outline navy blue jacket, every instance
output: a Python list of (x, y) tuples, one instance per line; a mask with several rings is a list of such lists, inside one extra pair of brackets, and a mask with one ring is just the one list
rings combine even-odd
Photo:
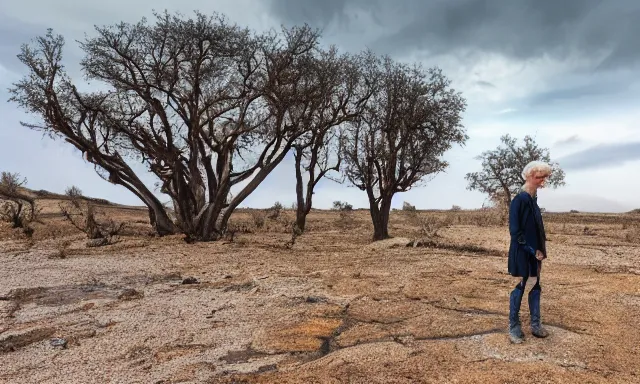
[(537, 276), (537, 269), (538, 261), (535, 257), (536, 250), (540, 250), (546, 257), (546, 237), (540, 209), (537, 203), (537, 198), (532, 197), (529, 193), (523, 191), (514, 197), (510, 204), (509, 215), (509, 230), (511, 238), (508, 259), (508, 272), (513, 276)]

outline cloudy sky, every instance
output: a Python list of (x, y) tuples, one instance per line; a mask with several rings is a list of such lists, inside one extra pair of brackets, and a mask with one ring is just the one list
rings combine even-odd
[[(235, 22), (259, 30), (306, 23), (323, 29), (323, 44), (336, 44), (341, 50), (355, 52), (368, 48), (402, 61), (440, 67), (468, 102), (463, 121), (470, 138), (465, 147), (454, 147), (445, 156), (451, 166), (421, 187), (395, 197), (394, 207), (400, 207), (405, 199), (420, 208), (449, 208), (454, 204), (467, 208), (481, 207), (485, 196), (466, 190), (465, 173), (478, 169), (477, 155), (500, 144), (499, 137), (507, 132), (518, 139), (531, 134), (540, 145), (550, 148), (552, 158), (565, 168), (567, 185), (561, 189), (541, 191), (539, 203), (550, 211), (569, 210), (617, 212), (639, 207), (640, 165), (640, 38), (640, 2), (633, 0), (430, 0), (232, 0), (121, 0), (80, 2), (73, 0), (0, 1), (0, 169), (19, 173), (28, 178), (30, 188), (61, 192), (69, 185), (78, 185), (86, 194), (126, 204), (141, 204), (129, 191), (102, 181), (74, 149), (21, 126), (18, 122), (27, 118), (15, 105), (5, 102), (9, 97), (6, 89), (25, 72), (16, 58), (20, 45), (50, 28), (64, 35), (67, 42), (65, 64), (71, 74), (77, 73), (81, 53), (75, 41), (93, 33), (93, 26), (125, 21), (134, 23), (154, 10), (220, 12)], [(292, 162), (283, 162), (242, 206), (269, 207), (276, 199), (288, 205), (295, 200), (295, 185)], [(368, 207), (366, 195), (357, 189), (328, 181), (321, 183), (314, 198), (317, 208), (328, 208), (334, 200), (348, 201), (357, 207)], [(153, 177), (144, 178), (152, 186)]]

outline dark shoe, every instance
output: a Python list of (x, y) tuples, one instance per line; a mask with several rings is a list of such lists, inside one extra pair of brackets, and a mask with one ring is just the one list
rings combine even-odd
[(520, 288), (519, 284), (510, 294), (509, 328), (509, 334), (511, 342), (517, 344), (524, 342), (524, 333), (522, 332), (521, 325), (519, 317), (519, 313), (522, 299), (524, 291)]
[(531, 332), (535, 337), (544, 338), (548, 336), (548, 332), (544, 329), (541, 323), (540, 314), (540, 301), (541, 291), (539, 287), (535, 287), (528, 293), (528, 298), (531, 320)]

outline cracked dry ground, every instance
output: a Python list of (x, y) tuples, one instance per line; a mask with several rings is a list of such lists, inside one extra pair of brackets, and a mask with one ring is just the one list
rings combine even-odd
[[(290, 250), (284, 246), (289, 235), (276, 231), (236, 235), (235, 241), (186, 245), (178, 236), (159, 239), (130, 236), (108, 247), (85, 248), (81, 236), (65, 235), (71, 242), (65, 258), (56, 258), (61, 238), (42, 238), (31, 244), (21, 239), (0, 240), (0, 383), (54, 383), (421, 383), (554, 383), (640, 383), (640, 333), (636, 330), (640, 315), (639, 244), (624, 239), (625, 225), (618, 224), (615, 218), (593, 223), (560, 223), (563, 218), (549, 217), (549, 257), (543, 269), (542, 316), (551, 335), (546, 339), (533, 338), (528, 329), (528, 308), (525, 296), (522, 313), (527, 342), (521, 345), (510, 345), (507, 334), (509, 292), (517, 281), (506, 273), (507, 228), (458, 225), (440, 231), (439, 247), (406, 247), (407, 240), (397, 239), (371, 244), (367, 212), (358, 212), (349, 229), (332, 229), (337, 213), (312, 213), (308, 230)], [(393, 212), (391, 232), (398, 236), (412, 232), (401, 213)], [(51, 346), (52, 338), (66, 338), (66, 348)], [(186, 277), (195, 277), (199, 284), (181, 284)]]

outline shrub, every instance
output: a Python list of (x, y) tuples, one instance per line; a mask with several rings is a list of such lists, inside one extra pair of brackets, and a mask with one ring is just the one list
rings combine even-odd
[(277, 220), (280, 215), (283, 209), (284, 209), (283, 205), (279, 202), (275, 202), (273, 206), (272, 207), (268, 209), (267, 217), (272, 220)]
[(339, 218), (335, 221), (335, 226), (338, 228), (343, 230), (348, 229), (352, 229), (354, 226), (355, 220), (353, 216), (353, 211), (350, 209), (342, 209), (339, 214)]
[(90, 244), (93, 246), (105, 245), (114, 243), (116, 239), (125, 227), (125, 223), (117, 223), (113, 220), (109, 218), (101, 220), (97, 219), (94, 205), (89, 202), (84, 202), (80, 200), (78, 196), (74, 196), (67, 202), (59, 205), (63, 217), (79, 230), (86, 234)]
[(79, 188), (75, 186), (70, 186), (72, 187), (67, 187), (65, 191), (65, 195), (72, 198), (78, 198), (83, 196), (82, 192)]
[(352, 211), (353, 209), (352, 205), (346, 202), (336, 201), (334, 201), (333, 204), (333, 208), (334, 210), (345, 211)]
[(264, 211), (258, 210), (253, 210), (252, 209), (251, 214), (254, 224), (257, 229), (260, 229), (264, 227), (266, 217), (266, 213)]
[(405, 201), (403, 204), (402, 210), (405, 211), (416, 211), (416, 207)]
[(5, 200), (0, 203), (0, 220), (6, 221), (12, 224), (12, 228), (22, 228), (25, 234), (30, 237), (33, 233), (33, 229), (29, 227), (31, 222), (37, 221), (37, 214), (40, 212), (36, 208), (34, 199), (21, 192), (21, 188), (27, 183), (26, 179), (22, 179), (18, 173), (3, 172), (0, 176), (0, 200)]

